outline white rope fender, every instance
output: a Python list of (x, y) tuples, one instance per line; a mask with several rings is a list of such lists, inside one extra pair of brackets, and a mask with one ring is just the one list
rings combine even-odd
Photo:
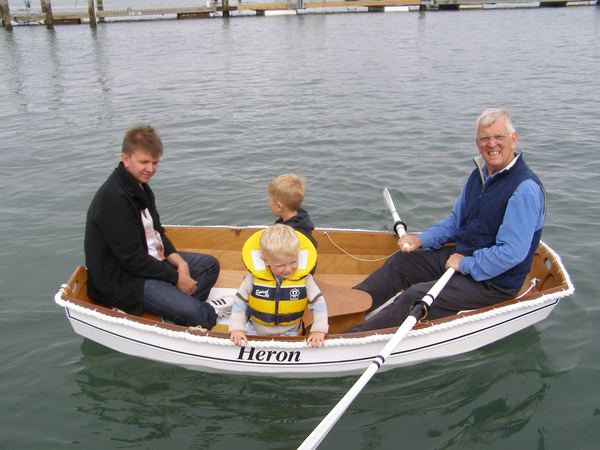
[[(162, 326), (158, 323), (151, 325), (132, 320), (127, 317), (116, 317), (105, 314), (96, 308), (85, 307), (71, 302), (62, 298), (63, 293), (66, 286), (64, 284), (55, 296), (55, 301), (58, 305), (104, 322), (126, 326), (138, 330), (154, 333), (172, 338), (181, 339), (188, 341), (200, 343), (207, 343), (217, 345), (232, 346), (236, 345), (226, 337), (205, 336), (189, 333), (187, 328), (184, 328), (185, 331), (172, 330)], [(287, 341), (249, 340), (253, 347), (296, 349), (308, 347), (306, 341), (286, 342)]]
[[(97, 309), (93, 309), (72, 303), (61, 298), (65, 288), (61, 288), (55, 296), (55, 301), (58, 305), (105, 322), (117, 324), (178, 339), (194, 342), (228, 346), (236, 345), (225, 337), (204, 336), (190, 333), (186, 330), (182, 331), (173, 330), (160, 326), (160, 324), (150, 325), (138, 322), (125, 317), (114, 317), (103, 313)], [(438, 331), (452, 329), (468, 323), (481, 321), (522, 309), (536, 307), (554, 301), (572, 294), (574, 288), (552, 294), (548, 294), (536, 299), (521, 302), (458, 318), (454, 320), (419, 329), (413, 329), (408, 333), (407, 338), (427, 335)], [(325, 347), (346, 346), (354, 346), (377, 342), (388, 341), (393, 333), (377, 334), (361, 337), (340, 337), (326, 339), (324, 343)], [(253, 340), (250, 337), (249, 342), (254, 348), (270, 348), (293, 349), (309, 348), (305, 341)]]

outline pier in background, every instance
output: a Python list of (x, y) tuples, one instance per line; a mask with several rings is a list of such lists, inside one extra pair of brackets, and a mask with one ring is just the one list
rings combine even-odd
[(87, 0), (87, 8), (80, 8), (71, 10), (53, 11), (51, 0), (39, 0), (39, 7), (33, 7), (31, 0), (25, 0), (26, 8), (12, 8), (8, 0), (0, 0), (0, 10), (3, 26), (8, 32), (18, 25), (44, 25), (50, 30), (57, 24), (88, 24), (92, 27), (96, 27), (98, 22), (134, 20), (210, 18), (254, 15), (261, 16), (315, 14), (334, 12), (403, 12), (416, 11), (526, 8), (578, 6), (597, 6), (597, 0), (583, 1), (551, 0), (534, 1), (520, 0), (506, 0), (497, 2), (489, 0), (326, 0), (320, 1), (296, 0), (265, 2), (254, 0), (211, 0), (199, 1), (197, 6), (145, 8), (105, 9), (102, 0)]

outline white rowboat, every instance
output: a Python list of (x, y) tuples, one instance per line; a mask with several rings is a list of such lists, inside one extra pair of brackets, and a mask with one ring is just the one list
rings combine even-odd
[[(315, 279), (325, 296), (328, 305), (330, 329), (323, 348), (308, 348), (304, 337), (250, 337), (247, 347), (236, 346), (230, 341), (224, 325), (218, 325), (210, 331), (193, 327), (189, 328), (161, 322), (159, 318), (150, 315), (134, 316), (110, 309), (94, 302), (87, 295), (87, 273), (84, 267), (78, 266), (68, 281), (55, 295), (55, 302), (65, 309), (68, 320), (77, 334), (117, 351), (130, 355), (201, 371), (283, 377), (332, 377), (362, 373), (394, 333), (395, 328), (350, 334), (339, 334), (344, 330), (363, 321), (371, 300), (367, 294), (350, 288), (382, 265), (383, 261), (397, 250), (395, 236), (388, 232), (356, 230), (320, 229), (313, 233), (318, 242), (319, 259)], [(572, 295), (574, 287), (558, 255), (544, 243), (540, 243), (528, 278), (520, 295), (515, 299), (477, 310), (463, 312), (446, 318), (419, 323), (393, 351), (380, 370), (389, 370), (397, 367), (467, 352), (495, 342), (546, 318), (562, 297)], [(210, 296), (216, 298), (235, 292), (245, 273), (240, 254), (242, 244), (258, 227), (194, 227), (172, 226), (166, 228), (169, 237), (179, 251), (196, 251), (213, 255), (220, 260), (221, 274)], [(304, 325), (310, 328), (311, 318), (308, 312), (304, 318)]]

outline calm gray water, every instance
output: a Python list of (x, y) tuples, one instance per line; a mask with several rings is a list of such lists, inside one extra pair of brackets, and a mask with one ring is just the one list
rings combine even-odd
[(489, 347), (456, 357), (376, 375), (322, 444), (323, 449), (596, 449), (600, 436), (598, 272), (600, 168), (598, 136), (600, 113), (600, 8), (579, 8), (392, 14), (363, 14), (106, 24), (93, 31), (86, 26), (61, 26), (51, 33), (43, 27), (17, 27), (11, 34), (0, 30), (0, 214), (1, 384), (0, 448), (13, 449), (295, 449), (356, 379), (281, 380), (203, 374), (124, 356), (77, 337), (52, 297), (83, 257), (82, 244), (85, 211), (93, 193), (115, 166), (124, 129), (142, 121), (152, 123), (161, 133), (167, 150), (153, 184), (165, 224), (265, 224), (271, 221), (263, 189), (270, 178), (287, 170), (305, 175), (310, 189), (305, 203), (318, 226), (390, 229), (390, 219), (381, 197), (382, 186), (389, 186), (400, 212), (412, 230), (423, 229), (446, 214), (472, 166), (474, 119), (486, 107), (500, 105), (513, 111), (526, 158), (543, 178), (550, 202), (543, 239), (559, 252), (576, 285), (576, 295), (562, 301), (546, 321)]

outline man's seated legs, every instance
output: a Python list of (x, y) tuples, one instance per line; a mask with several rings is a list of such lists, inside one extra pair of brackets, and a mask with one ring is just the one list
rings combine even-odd
[(436, 281), (420, 283), (407, 289), (395, 297), (394, 301), (376, 314), (368, 319), (363, 323), (357, 326), (350, 328), (345, 332), (354, 332), (365, 331), (395, 327), (400, 325), (408, 316), (414, 304), (419, 301), (422, 297), (435, 282)]
[(433, 320), (455, 314), (460, 311), (473, 310), (492, 305), (513, 298), (517, 294), (518, 290), (503, 289), (488, 281), (478, 282), (472, 278), (459, 273), (455, 273), (440, 293), (430, 308), (427, 318)]
[(154, 314), (174, 323), (185, 326), (191, 326), (200, 325), (209, 329), (216, 325), (217, 314), (213, 306), (205, 302), (219, 275), (219, 263), (213, 256), (203, 254), (182, 252), (181, 257), (188, 263), (191, 276), (198, 282), (198, 289), (192, 296), (188, 296), (172, 284), (161, 280), (147, 279), (144, 283), (144, 296), (143, 305), (144, 311)]
[(152, 279), (147, 279), (144, 283), (144, 292), (143, 307), (144, 311), (157, 315), (169, 321), (179, 325), (188, 326), (200, 325), (206, 328), (210, 329), (216, 324), (217, 314), (212, 306), (193, 297), (186, 295), (174, 285), (164, 281)]
[[(432, 304), (428, 312), (427, 319), (432, 320), (455, 314), (460, 311), (475, 309), (495, 304), (511, 298), (517, 293), (513, 290), (508, 290), (500, 288), (488, 282), (476, 282), (470, 277), (460, 274), (454, 274)], [(413, 285), (397, 296), (392, 303), (360, 325), (350, 328), (347, 332), (365, 331), (400, 326), (409, 314), (413, 306), (430, 290), (438, 279)]]
[(197, 281), (198, 290), (192, 296), (201, 301), (205, 301), (208, 297), (210, 291), (216, 282), (219, 275), (220, 269), (219, 263), (217, 259), (210, 255), (188, 252), (179, 252), (180, 256), (188, 263), (191, 277)]
[(388, 259), (382, 267), (370, 275), (354, 288), (365, 291), (371, 295), (373, 302), (371, 310), (375, 310), (391, 298), (412, 285), (423, 282), (437, 279), (445, 271), (444, 264), (451, 251), (448, 247), (432, 251), (417, 251), (409, 253), (398, 252)]

